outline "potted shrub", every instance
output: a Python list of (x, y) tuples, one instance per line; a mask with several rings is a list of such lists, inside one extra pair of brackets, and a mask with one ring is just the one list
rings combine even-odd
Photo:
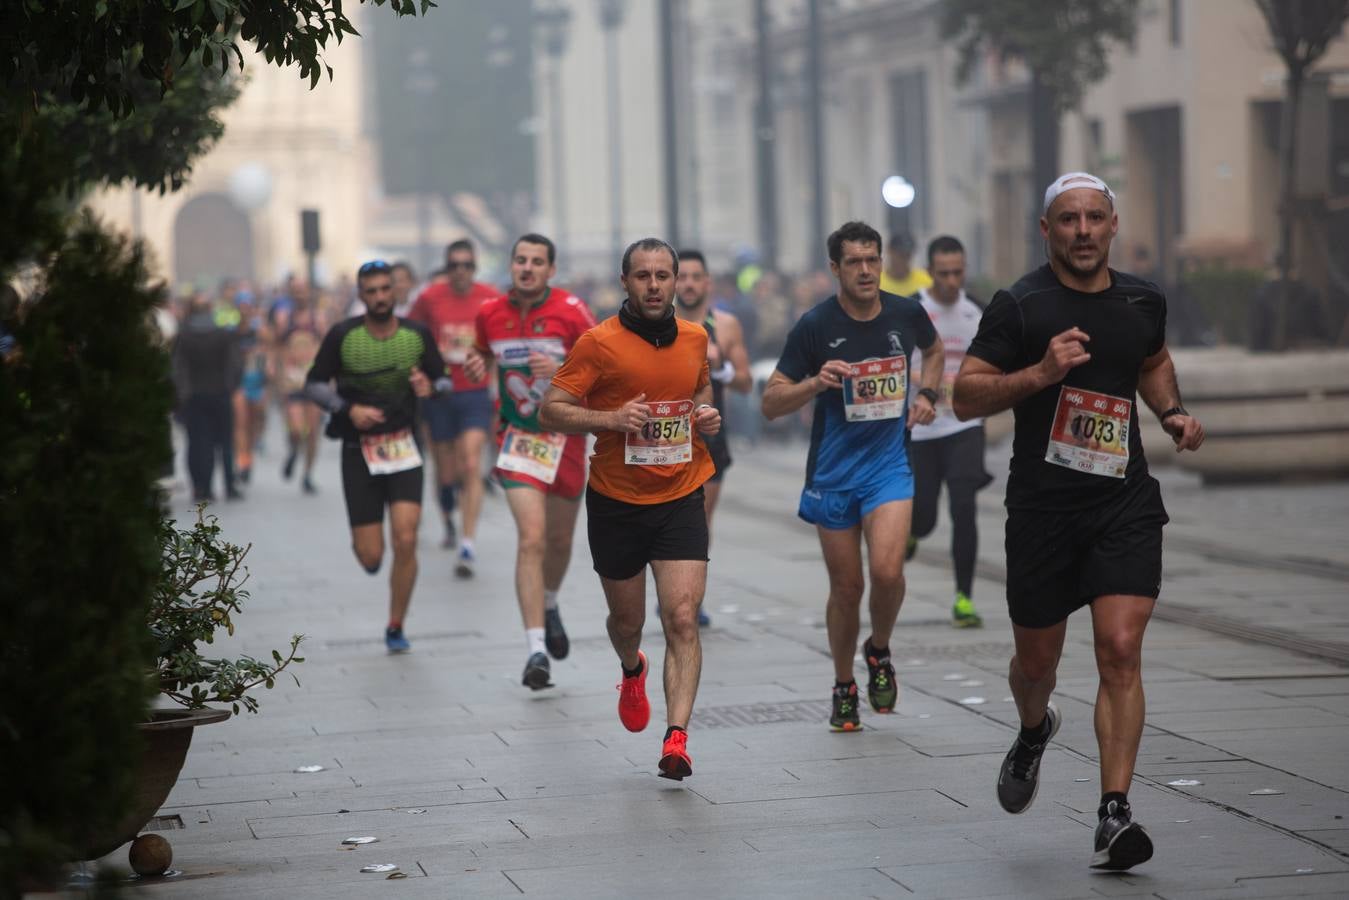
[[(115, 828), (89, 837), (83, 849), (85, 859), (102, 856), (134, 838), (165, 801), (176, 782), (196, 726), (217, 723), (242, 709), (256, 713), (259, 701), (247, 692), (259, 687), (272, 689), (277, 675), (293, 663), (304, 662), (298, 654), (303, 635), (292, 635), (287, 655), (272, 649), (270, 662), (243, 655), (232, 659), (205, 656), (201, 645), (213, 644), (218, 631), (234, 634), (234, 618), (249, 595), (244, 586), (249, 575), (242, 563), (249, 549), (223, 540), (217, 518), (206, 514), (204, 504), (198, 507), (194, 526), (180, 530), (174, 520), (160, 520), (161, 571), (147, 613), (146, 625), (154, 646), (154, 666), (151, 676), (162, 698), (183, 708), (155, 708), (140, 726), (145, 748), (140, 762), (133, 800)], [(228, 704), (230, 709), (214, 708), (208, 704)]]

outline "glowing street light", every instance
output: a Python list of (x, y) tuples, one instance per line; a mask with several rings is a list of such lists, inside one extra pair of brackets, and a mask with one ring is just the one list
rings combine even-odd
[(899, 175), (891, 175), (883, 181), (881, 189), (882, 199), (892, 208), (901, 209), (909, 207), (914, 201), (916, 196), (916, 189), (907, 179)]

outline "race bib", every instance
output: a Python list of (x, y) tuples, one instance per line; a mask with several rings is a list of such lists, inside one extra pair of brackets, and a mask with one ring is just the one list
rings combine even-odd
[(410, 429), (403, 429), (399, 431), (383, 434), (361, 435), (361, 450), (371, 475), (387, 475), (416, 468), (422, 465), (423, 461)]
[(650, 418), (639, 433), (629, 433), (625, 435), (625, 462), (629, 465), (658, 465), (683, 464), (692, 460), (692, 426), (691, 421), (694, 405), (691, 400), (646, 403)]
[(900, 355), (882, 359), (868, 361), (852, 365), (850, 374), (843, 382), (846, 421), (869, 421), (898, 418), (903, 415), (907, 393), (907, 356)]
[(1082, 472), (1114, 478), (1125, 478), (1129, 455), (1129, 432), (1132, 400), (1064, 386), (1061, 391), (1045, 457), (1047, 462)]
[(511, 425), (506, 429), (496, 464), (499, 469), (525, 475), (547, 484), (552, 484), (556, 478), (566, 441), (566, 435), (549, 432), (530, 432)]

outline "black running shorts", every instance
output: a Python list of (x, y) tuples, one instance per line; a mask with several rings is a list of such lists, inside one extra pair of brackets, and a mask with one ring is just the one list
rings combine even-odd
[(710, 480), (719, 481), (723, 479), (727, 470), (731, 466), (732, 460), (728, 440), (723, 429), (719, 434), (702, 437), (715, 466), (715, 472)]
[(400, 501), (422, 503), (424, 466), (391, 474), (371, 475), (358, 443), (343, 441), (342, 446), (341, 473), (349, 523), (352, 527), (382, 523), (385, 506)]
[(1158, 482), (1148, 474), (1101, 506), (1068, 512), (1011, 509), (1006, 520), (1007, 596), (1010, 617), (1016, 625), (1033, 628), (1049, 627), (1064, 620), (1073, 612), (1103, 595), (1125, 595), (1155, 598), (1159, 595), (1162, 571), (1162, 529), (1169, 520), (1162, 502)]
[(612, 499), (587, 487), (586, 494), (588, 536), (595, 570), (601, 577), (613, 580), (624, 580), (640, 574), (648, 563), (655, 560), (708, 560), (709, 537), (704, 508), (704, 491), (701, 487), (679, 499), (651, 505), (632, 504)]

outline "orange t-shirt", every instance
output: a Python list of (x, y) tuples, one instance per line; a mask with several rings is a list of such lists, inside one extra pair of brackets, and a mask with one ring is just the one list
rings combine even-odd
[[(707, 360), (707, 334), (700, 324), (678, 320), (678, 337), (668, 346), (657, 348), (623, 326), (618, 316), (613, 316), (581, 335), (552, 380), (552, 385), (584, 400), (587, 409), (616, 410), (643, 392), (655, 415), (662, 404), (691, 401), (697, 392), (711, 382)], [(602, 495), (626, 503), (649, 505), (671, 501), (691, 494), (713, 475), (716, 468), (696, 427), (691, 437), (692, 453), (689, 461), (675, 464), (628, 465), (628, 437), (624, 432), (599, 431), (592, 458), (588, 485)]]

